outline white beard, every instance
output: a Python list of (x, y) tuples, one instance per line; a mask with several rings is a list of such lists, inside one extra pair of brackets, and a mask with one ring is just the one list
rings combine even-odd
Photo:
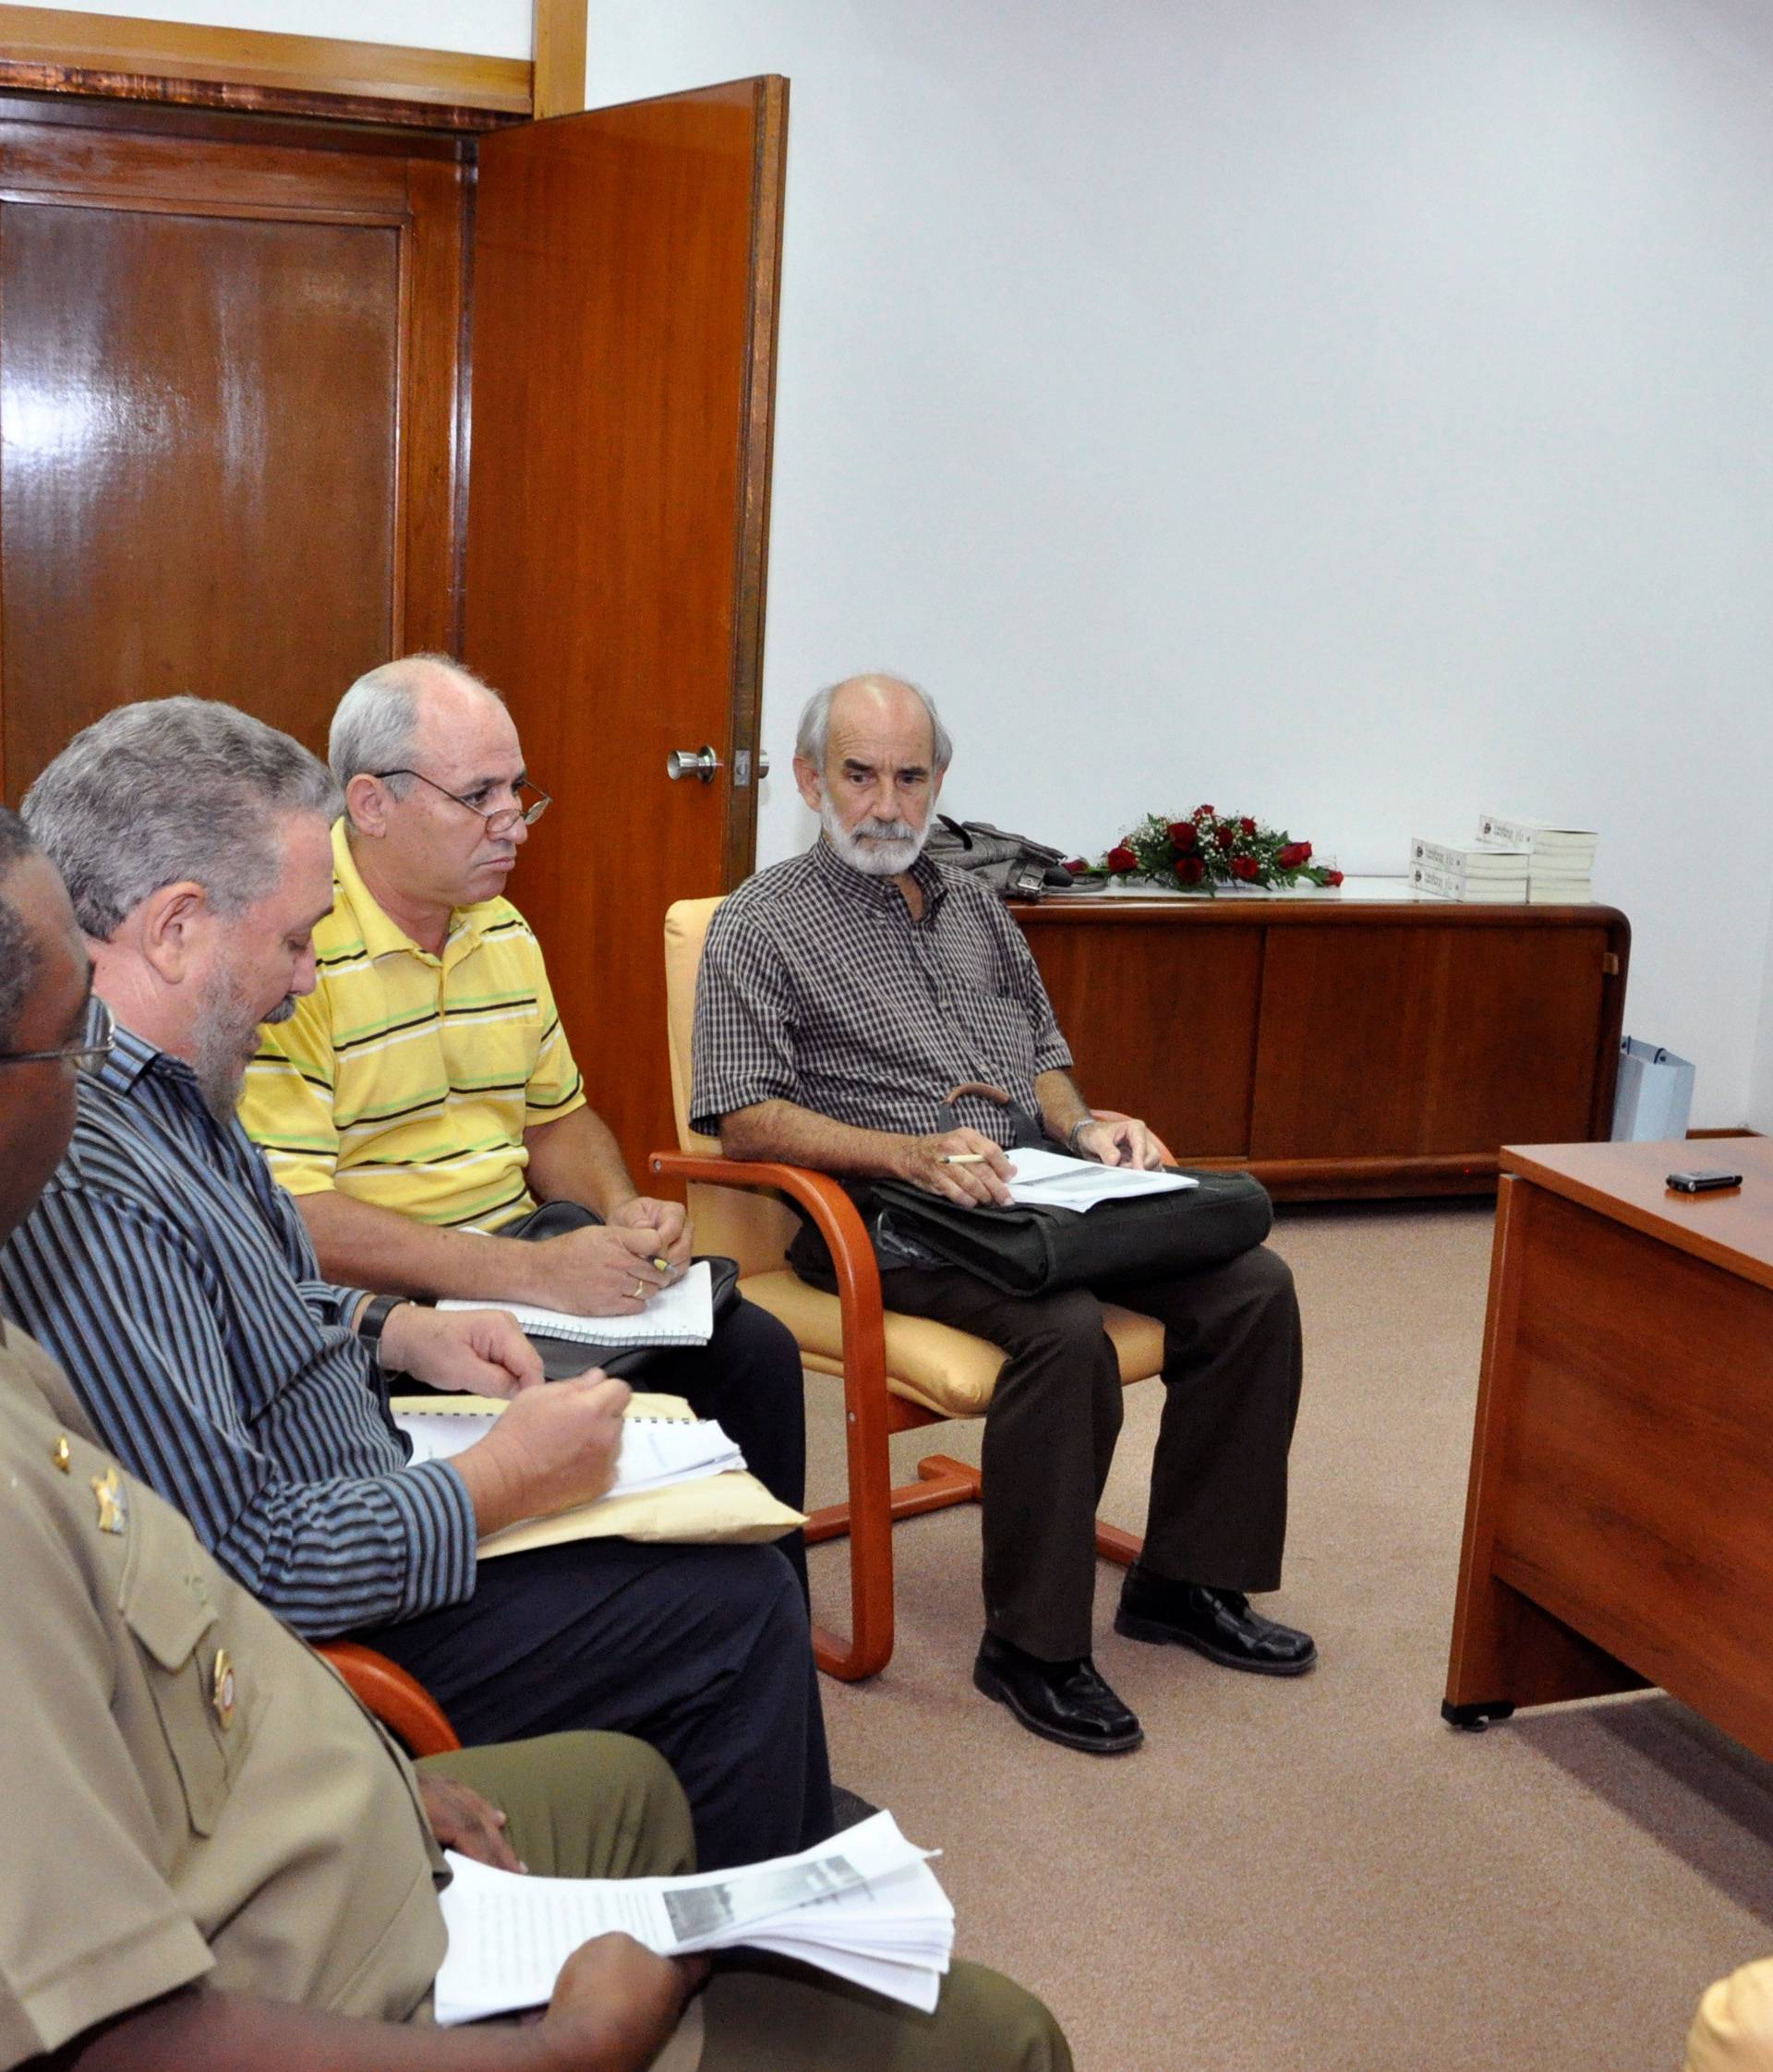
[(839, 858), (861, 873), (874, 876), (894, 876), (910, 870), (923, 851), (929, 835), (929, 823), (918, 830), (903, 820), (886, 822), (869, 819), (860, 822), (852, 830), (842, 827), (828, 798), (822, 801), (819, 818), (824, 834)]

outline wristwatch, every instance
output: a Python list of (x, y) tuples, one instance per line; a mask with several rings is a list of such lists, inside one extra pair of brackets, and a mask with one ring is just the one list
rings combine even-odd
[(364, 1307), (356, 1325), (356, 1335), (374, 1351), (379, 1365), (384, 1364), (380, 1342), (386, 1323), (392, 1311), (412, 1298), (401, 1295), (385, 1294), (373, 1296)]
[(1087, 1114), (1072, 1125), (1067, 1135), (1066, 1142), (1069, 1150), (1078, 1155), (1080, 1150), (1079, 1140), (1081, 1131), (1098, 1126), (1099, 1118), (1092, 1114)]

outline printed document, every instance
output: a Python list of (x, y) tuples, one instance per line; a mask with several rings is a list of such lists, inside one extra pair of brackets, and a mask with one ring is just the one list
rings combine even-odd
[(753, 1865), (675, 1878), (573, 1880), (501, 1872), (448, 1851), (452, 1881), (440, 1897), (450, 1943), (434, 1987), (435, 2018), (451, 2025), (546, 2004), (563, 1963), (578, 1946), (605, 1932), (622, 1931), (658, 1954), (669, 1955), (744, 1946), (797, 1958), (927, 2012), (934, 2010), (951, 1956), (954, 1909), (927, 1864), (932, 1854), (906, 1841), (889, 1813), (881, 1813), (809, 1850)]
[(1012, 1199), (1019, 1205), (1069, 1208), (1082, 1212), (1103, 1202), (1198, 1187), (1198, 1180), (1180, 1173), (1106, 1166), (1045, 1150), (1012, 1148), (1007, 1154), (1016, 1173), (1007, 1184)]

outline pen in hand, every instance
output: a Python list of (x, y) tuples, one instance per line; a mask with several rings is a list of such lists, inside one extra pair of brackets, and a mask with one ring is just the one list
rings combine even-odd
[(980, 1152), (964, 1152), (957, 1154), (943, 1154), (939, 1156), (936, 1162), (943, 1165), (968, 1165), (986, 1162), (986, 1154)]

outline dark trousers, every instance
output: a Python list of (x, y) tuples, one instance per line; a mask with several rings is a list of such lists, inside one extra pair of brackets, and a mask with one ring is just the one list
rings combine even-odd
[(823, 1717), (803, 1599), (789, 1565), (772, 1546), (662, 1546), (600, 1537), (493, 1558), (480, 1563), (471, 1600), (354, 1635), (405, 1667), (441, 1704), (464, 1743), (477, 1745), (580, 1729), (616, 1729), (650, 1743), (672, 1766), (691, 1803), (701, 1865), (712, 1869), (798, 1850), (829, 1836), (834, 1826)]
[[(766, 1311), (742, 1299), (718, 1323), (707, 1347), (661, 1348), (632, 1381), (636, 1389), (684, 1396), (699, 1416), (718, 1420), (740, 1448), (750, 1470), (779, 1501), (797, 1511), (804, 1509), (805, 1483), (804, 1384), (799, 1347), (789, 1330)], [(774, 1543), (794, 1572), (806, 1601), (807, 1579), (804, 1535), (797, 1531)]]
[(1009, 1297), (961, 1270), (899, 1268), (881, 1273), (886, 1307), (947, 1322), (1000, 1346), (1008, 1354), (986, 1415), (983, 1451), (983, 1589), (987, 1629), (1043, 1660), (1065, 1660), (1090, 1653), (1095, 1571), (1094, 1521), (1124, 1414), (1116, 1355), (1103, 1327), (1102, 1299), (1155, 1317), (1164, 1326), (1164, 1403), (1152, 1470), (1143, 1566), (1156, 1576), (1256, 1593), (1278, 1586), (1285, 1530), (1287, 1460), (1302, 1376), (1299, 1317), (1289, 1270), (1276, 1255), (1260, 1247), (1224, 1267), (1159, 1282), (1115, 1283), (1039, 1297)]

